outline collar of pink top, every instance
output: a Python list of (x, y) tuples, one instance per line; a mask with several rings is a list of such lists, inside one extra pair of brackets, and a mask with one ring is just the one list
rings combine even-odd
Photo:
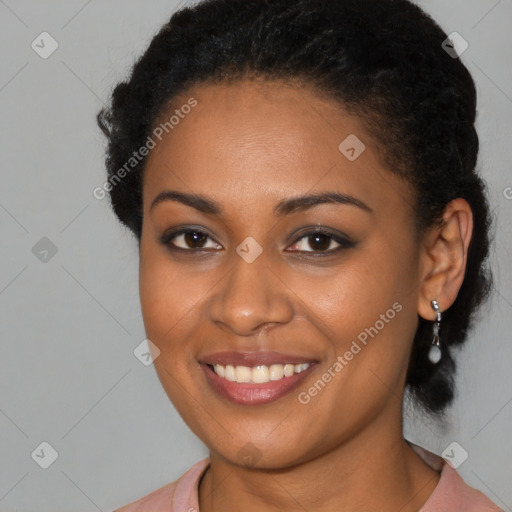
[[(490, 501), (484, 494), (466, 484), (451, 464), (439, 456), (408, 441), (411, 448), (433, 469), (440, 473), (439, 482), (428, 500), (418, 512), (503, 512), (503, 510)], [(209, 458), (205, 458), (195, 464), (177, 480), (158, 489), (134, 502), (116, 510), (113, 512), (199, 512), (198, 495), (199, 482), (209, 466)]]

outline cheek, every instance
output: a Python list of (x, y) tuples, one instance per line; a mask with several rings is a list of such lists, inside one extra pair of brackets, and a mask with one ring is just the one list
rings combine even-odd
[(328, 274), (320, 278), (304, 277), (295, 280), (294, 291), (308, 306), (316, 317), (332, 330), (331, 335), (344, 331), (351, 336), (356, 334), (365, 327), (372, 325), (379, 319), (379, 315), (386, 312), (398, 298), (399, 293), (396, 273), (380, 257), (377, 262), (372, 256), (361, 252), (361, 255), (355, 255), (345, 264), (330, 270)]
[(142, 314), (147, 335), (163, 350), (177, 338), (176, 334), (180, 332), (191, 322), (197, 321), (196, 317), (200, 306), (201, 298), (205, 293), (205, 284), (198, 274), (186, 272), (172, 263), (159, 248), (142, 249), (139, 273), (139, 289)]
[(328, 279), (324, 279), (321, 284), (310, 283), (310, 295), (308, 301), (320, 329), (328, 334), (335, 356), (345, 356), (344, 373), (358, 377), (354, 381), (359, 386), (373, 384), (366, 381), (370, 378), (369, 369), (374, 369), (386, 382), (395, 383), (403, 375), (417, 323), (416, 302), (417, 292), (414, 250), (409, 245), (397, 248), (397, 238), (392, 242), (382, 238), (352, 257), (346, 266), (342, 266)]
[(186, 421), (192, 421), (193, 415), (188, 392), (184, 394), (183, 389), (192, 390), (194, 381), (190, 366), (193, 356), (190, 352), (191, 348), (188, 341), (199, 323), (200, 302), (205, 293), (204, 282), (197, 273), (191, 274), (182, 271), (157, 247), (141, 247), (141, 255), (139, 271), (139, 288), (141, 307), (146, 335), (159, 349), (160, 353), (154, 362), (154, 366), (163, 387), (176, 408)]

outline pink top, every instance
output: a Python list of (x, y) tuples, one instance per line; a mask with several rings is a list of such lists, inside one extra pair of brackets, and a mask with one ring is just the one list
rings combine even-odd
[[(438, 484), (427, 501), (418, 512), (504, 512), (493, 503), (481, 492), (465, 484), (454, 468), (440, 457), (418, 446), (409, 443), (414, 450), (419, 454), (426, 463), (441, 474)], [(158, 489), (134, 502), (116, 510), (113, 512), (198, 512), (198, 483), (209, 465), (209, 458), (205, 458), (194, 465), (177, 480)]]

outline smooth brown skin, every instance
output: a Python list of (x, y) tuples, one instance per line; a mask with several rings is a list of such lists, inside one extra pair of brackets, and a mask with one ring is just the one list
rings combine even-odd
[[(342, 511), (370, 510), (412, 512), (420, 509), (440, 479), (405, 443), (402, 432), (402, 404), (408, 360), (419, 315), (429, 320), (436, 318), (429, 301), (436, 298), (444, 311), (454, 302), (463, 280), (472, 228), (471, 209), (463, 199), (454, 200), (445, 211), (445, 225), (416, 238), (409, 188), (381, 164), (377, 145), (356, 117), (348, 116), (340, 105), (297, 86), (248, 80), (227, 84), (195, 86), (172, 104), (177, 108), (193, 96), (199, 103), (150, 153), (143, 185), (144, 218), (140, 251), (140, 295), (146, 334), (162, 351), (154, 363), (164, 389), (187, 424), (210, 449), (211, 467), (199, 484), (200, 512), (301, 510)], [(319, 364), (298, 389), (272, 403), (261, 405), (236, 405), (218, 397), (208, 385), (197, 360), (206, 354), (224, 350), (256, 350), (270, 349), (317, 359)], [(397, 301), (404, 307), (307, 406), (297, 400), (298, 393), (308, 389), (365, 328), (372, 326)], [(352, 195), (372, 208), (371, 214), (353, 205), (325, 204), (280, 218), (271, 211), (279, 200), (321, 191), (335, 191)], [(307, 258), (315, 249), (302, 234), (317, 224), (347, 234), (357, 245), (322, 259)], [(222, 205), (222, 215), (205, 214), (175, 201), (161, 202), (150, 211), (152, 200), (164, 189), (203, 194)], [(181, 235), (172, 242), (191, 251), (185, 255), (170, 251), (158, 238), (176, 226), (201, 226), (209, 235), (202, 257)], [(367, 148), (353, 163), (338, 151), (338, 145), (350, 134), (356, 134)], [(234, 250), (249, 235), (263, 247), (263, 253), (249, 265)], [(241, 457), (250, 441), (262, 455), (254, 466), (245, 464)], [(339, 247), (333, 239), (328, 249)]]

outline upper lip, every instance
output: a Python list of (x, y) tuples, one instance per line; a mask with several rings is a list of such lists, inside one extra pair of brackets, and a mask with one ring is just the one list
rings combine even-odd
[(317, 361), (311, 358), (298, 355), (286, 354), (273, 351), (223, 351), (209, 354), (199, 359), (199, 362), (210, 365), (219, 364), (224, 366), (228, 365), (239, 366), (246, 366), (251, 367), (260, 365), (285, 364), (315, 363)]

